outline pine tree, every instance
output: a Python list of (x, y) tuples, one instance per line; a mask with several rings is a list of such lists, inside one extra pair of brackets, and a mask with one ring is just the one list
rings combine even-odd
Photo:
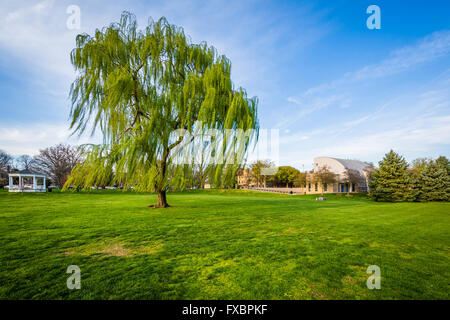
[(411, 162), (410, 168), (408, 168), (407, 173), (412, 187), (411, 194), (411, 198), (415, 201), (419, 200), (420, 194), (421, 192), (419, 178), (421, 173), (427, 166), (432, 160), (427, 158), (417, 158)]
[(370, 184), (369, 182), (371, 196), (374, 200), (391, 202), (406, 201), (411, 199), (411, 184), (407, 174), (408, 164), (403, 157), (392, 150), (384, 156), (383, 160), (379, 162), (379, 168), (375, 170), (371, 175)]
[(445, 167), (442, 166), (440, 162), (434, 161), (430, 161), (426, 166), (420, 173), (418, 177), (418, 201), (450, 201), (450, 177)]
[(444, 156), (441, 156), (436, 159), (436, 163), (441, 166), (445, 169), (448, 175), (450, 175), (450, 160)]

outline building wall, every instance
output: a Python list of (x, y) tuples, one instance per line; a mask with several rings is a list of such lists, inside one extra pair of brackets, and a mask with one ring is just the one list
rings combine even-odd
[(327, 184), (327, 190), (325, 190), (324, 186), (318, 183), (316, 192), (315, 183), (311, 183), (311, 189), (309, 189), (309, 183), (307, 183), (306, 187), (283, 188), (269, 187), (266, 188), (262, 187), (251, 187), (250, 189), (258, 190), (259, 191), (287, 193), (300, 194), (322, 194), (343, 193), (353, 193), (358, 192), (358, 188), (356, 184), (353, 190), (349, 184), (348, 188), (348, 192), (344, 184), (344, 190), (345, 191), (341, 192), (340, 183)]
[[(337, 183), (328, 183), (327, 182), (326, 187), (322, 184), (320, 183), (308, 182), (305, 189), (304, 187), (304, 193), (309, 194), (314, 194), (341, 193), (352, 193), (359, 192), (359, 189), (357, 184), (344, 183), (335, 182)], [(317, 183), (317, 187), (316, 189), (316, 185)], [(343, 185), (343, 190), (342, 188)]]
[[(357, 190), (352, 192), (368, 192), (368, 174), (370, 169), (367, 164), (361, 161), (356, 160), (352, 160), (338, 159), (326, 157), (318, 157), (314, 159), (314, 171), (318, 170), (324, 166), (326, 166), (329, 170), (337, 175), (338, 182), (342, 182), (344, 185), (344, 190), (347, 190), (346, 181), (347, 179), (347, 170), (351, 170), (355, 171), (359, 173), (363, 181), (358, 181), (359, 185), (357, 184), (349, 186), (348, 190)], [(340, 183), (337, 186), (336, 192), (343, 192)]]
[(255, 178), (251, 175), (251, 172), (249, 168), (245, 168), (238, 174), (237, 175), (237, 181), (239, 186), (245, 188), (249, 187), (250, 186), (256, 186), (257, 183)]

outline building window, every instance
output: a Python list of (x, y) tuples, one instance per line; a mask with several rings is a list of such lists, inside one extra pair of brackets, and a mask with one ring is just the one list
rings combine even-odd
[(309, 182), (308, 186), (308, 190), (310, 193), (311, 189), (311, 184)]
[(317, 193), (318, 189), (318, 183), (315, 183), (315, 190)]
[(327, 191), (327, 183), (325, 183), (323, 184), (324, 190), (326, 193)]

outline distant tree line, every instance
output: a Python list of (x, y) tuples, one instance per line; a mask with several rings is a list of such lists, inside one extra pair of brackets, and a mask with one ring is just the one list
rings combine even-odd
[[(349, 183), (361, 183), (365, 181), (365, 178), (357, 170), (348, 170), (340, 177), (331, 171), (329, 167), (325, 166), (320, 167), (316, 171), (312, 170), (308, 172), (303, 172), (291, 166), (281, 166), (276, 169), (274, 174), (266, 175), (263, 173), (265, 168), (273, 168), (276, 166), (269, 160), (258, 160), (250, 165), (251, 172), (248, 183), (253, 179), (258, 187), (285, 187), (289, 188), (296, 187), (305, 187), (309, 183), (332, 184), (336, 182)], [(372, 168), (374, 166), (368, 163), (368, 168)]]
[(2, 187), (8, 184), (8, 173), (12, 171), (12, 167), (13, 157), (2, 150), (0, 150), (0, 187)]
[[(367, 174), (369, 178), (369, 195), (373, 200), (383, 202), (420, 201), (450, 201), (450, 160), (443, 155), (435, 159), (423, 158), (415, 159), (409, 164), (403, 157), (391, 150), (384, 157), (379, 163), (379, 167), (375, 168), (372, 163), (367, 163)], [(273, 163), (269, 160), (253, 162), (249, 167), (250, 171), (247, 184), (252, 180), (259, 187), (305, 187), (309, 183), (331, 184), (336, 182), (360, 184), (365, 183), (366, 179), (359, 171), (347, 169), (343, 175), (339, 176), (331, 171), (328, 167), (324, 166), (308, 172), (302, 172), (291, 166), (279, 166), (275, 174), (265, 175), (263, 168), (275, 167)]]
[(24, 155), (14, 157), (2, 150), (0, 150), (0, 187), (3, 187), (9, 184), (8, 177), (8, 173), (24, 170), (45, 174), (47, 177), (47, 185), (54, 185), (59, 187), (63, 186), (74, 167), (81, 162), (81, 155), (77, 147), (64, 144), (59, 144), (54, 146), (39, 150), (39, 152), (36, 156)]
[[(0, 188), (9, 185), (8, 173), (24, 170), (40, 173), (44, 173), (47, 177), (47, 186), (53, 185), (62, 188), (66, 183), (73, 169), (78, 165), (82, 165), (85, 159), (82, 155), (82, 149), (65, 144), (59, 144), (54, 146), (39, 150), (38, 154), (34, 156), (27, 155), (13, 156), (0, 149)], [(183, 188), (194, 189), (203, 189), (208, 183), (211, 187), (234, 188), (237, 182), (235, 177), (232, 176), (224, 182), (216, 177), (217, 170), (217, 165), (213, 164), (206, 158), (202, 156), (201, 159), (196, 159), (189, 165), (183, 165), (184, 175), (184, 183), (179, 187), (180, 184), (174, 182), (169, 190), (182, 190)], [(117, 183), (115, 178), (116, 172), (113, 170), (106, 171), (104, 170), (98, 174), (97, 180), (93, 187), (100, 188), (104, 188), (108, 186), (123, 187)]]
[[(378, 169), (368, 162), (369, 173), (369, 195), (373, 200), (387, 202), (416, 201), (450, 201), (450, 160), (443, 155), (436, 159), (422, 158), (414, 160), (409, 164), (402, 156), (391, 150), (384, 157), (379, 163)], [(15, 157), (0, 149), (0, 188), (8, 185), (8, 173), (21, 170), (27, 170), (47, 174), (47, 185), (64, 186), (73, 169), (84, 161), (80, 148), (64, 144), (58, 145), (39, 150), (36, 156), (23, 155)], [(305, 187), (309, 183), (331, 184), (337, 182), (360, 183), (364, 179), (359, 172), (352, 170), (347, 170), (343, 176), (339, 177), (325, 166), (309, 172), (302, 172), (292, 166), (279, 166), (274, 173), (267, 170), (275, 167), (271, 160), (255, 161), (250, 166), (251, 171), (247, 179), (255, 181), (258, 187)], [(237, 184), (236, 177), (231, 177), (226, 185), (216, 184), (215, 168), (206, 161), (198, 161), (184, 168), (186, 177), (183, 188), (190, 188), (203, 189), (207, 183), (214, 187), (235, 188)], [(97, 180), (102, 182), (95, 187), (114, 186), (114, 171), (110, 171), (101, 179)]]

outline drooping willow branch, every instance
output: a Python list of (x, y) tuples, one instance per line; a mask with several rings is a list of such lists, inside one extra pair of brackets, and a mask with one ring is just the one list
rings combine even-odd
[[(76, 45), (71, 54), (71, 61), (78, 75), (71, 88), (71, 128), (81, 136), (89, 126), (92, 134), (97, 130), (101, 130), (104, 144), (84, 147), (86, 161), (74, 169), (66, 185), (89, 187), (94, 184), (103, 183), (108, 175), (113, 175), (113, 182), (141, 190), (160, 192), (168, 187), (183, 188), (186, 180), (185, 165), (191, 165), (195, 158), (195, 153), (183, 165), (172, 161), (184, 152), (185, 158), (190, 145), (207, 142), (207, 148), (199, 148), (204, 155), (219, 156), (236, 161), (213, 166), (215, 171), (211, 176), (211, 182), (222, 185), (231, 179), (249, 145), (258, 138), (257, 98), (248, 98), (244, 88), (235, 89), (231, 80), (231, 62), (206, 43), (194, 44), (185, 35), (183, 29), (169, 24), (164, 17), (156, 21), (150, 20), (145, 30), (138, 30), (135, 16), (124, 12), (120, 21), (95, 32), (93, 36), (82, 34), (77, 36)], [(232, 130), (253, 132), (244, 139), (208, 139), (209, 130), (221, 132)], [(190, 138), (183, 138), (173, 133), (181, 129), (188, 133)]]

